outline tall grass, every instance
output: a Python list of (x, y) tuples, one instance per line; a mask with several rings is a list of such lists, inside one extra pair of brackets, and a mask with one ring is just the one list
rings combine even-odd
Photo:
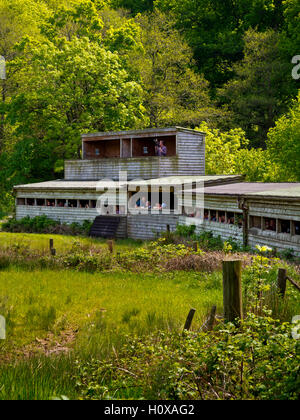
[[(83, 246), (90, 247), (92, 246), (100, 249), (104, 247), (107, 248), (107, 242), (103, 239), (80, 237), (76, 237), (60, 235), (38, 234), (12, 233), (0, 232), (0, 248), (9, 248), (19, 246), (42, 252), (48, 252), (49, 248), (49, 242), (50, 238), (54, 238), (54, 246), (58, 253), (64, 253), (69, 250), (71, 250), (74, 243), (78, 242)], [(116, 241), (116, 250), (118, 251), (127, 250), (141, 246), (141, 242), (128, 239)]]
[[(0, 271), (0, 301), (5, 299), (5, 308), (10, 310), (10, 322), (7, 333), (7, 341), (0, 343), (0, 399), (46, 399), (66, 395), (70, 398), (76, 397), (76, 392), (72, 377), (76, 359), (84, 360), (93, 357), (100, 359), (108, 357), (112, 352), (117, 353), (121, 350), (127, 333), (138, 335), (141, 339), (154, 331), (181, 331), (189, 309), (194, 306), (198, 311), (193, 325), (194, 330), (199, 329), (213, 304), (217, 304), (220, 312), (222, 299), (220, 274), (185, 273), (177, 272), (160, 275), (155, 274), (109, 273), (90, 274), (67, 271), (56, 272), (47, 270), (42, 271), (26, 272), (16, 268)], [(46, 339), (50, 347), (61, 339), (61, 334), (67, 330), (73, 331), (76, 341), (67, 345), (71, 351), (58, 357), (44, 357), (35, 341)], [(27, 348), (35, 356), (27, 360)]]

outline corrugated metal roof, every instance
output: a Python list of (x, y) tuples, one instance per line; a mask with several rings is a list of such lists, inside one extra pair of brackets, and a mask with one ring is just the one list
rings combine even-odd
[(212, 195), (222, 195), (245, 196), (272, 197), (300, 198), (300, 183), (237, 183), (235, 184), (224, 185), (218, 186), (205, 188), (205, 194)]
[(87, 133), (82, 135), (82, 138), (95, 137), (111, 137), (109, 136), (116, 137), (120, 137), (130, 135), (134, 135), (151, 134), (171, 132), (188, 132), (193, 134), (202, 135), (207, 135), (203, 132), (202, 132), (195, 130), (186, 128), (178, 127), (169, 127), (167, 128), (154, 128), (135, 130), (123, 131), (119, 131), (103, 132)]
[(224, 175), (216, 175), (212, 176), (173, 176), (147, 180), (135, 181), (131, 181), (127, 184), (132, 185), (140, 186), (145, 185), (157, 185), (161, 186), (168, 185), (172, 185), (170, 186), (205, 182), (204, 185), (215, 184), (229, 183), (241, 181), (243, 178), (243, 176), (229, 175), (230, 176)]
[[(15, 190), (98, 190), (107, 188), (111, 186), (115, 188), (118, 182), (105, 180), (101, 181), (74, 181), (56, 180), (52, 181), (37, 183), (14, 186)], [(124, 182), (120, 182), (119, 185), (125, 186), (126, 184), (139, 186), (146, 185), (157, 185), (161, 186), (166, 185), (181, 185), (185, 183), (190, 183), (203, 182), (207, 185), (212, 184), (217, 184), (227, 182), (237, 182), (241, 180), (243, 176), (228, 176), (223, 175), (219, 176), (177, 176), (154, 179), (146, 180)]]

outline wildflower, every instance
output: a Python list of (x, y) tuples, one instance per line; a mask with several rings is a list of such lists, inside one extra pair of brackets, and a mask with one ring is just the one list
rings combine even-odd
[(256, 245), (256, 249), (261, 253), (263, 253), (272, 252), (272, 248), (271, 248), (267, 246), (262, 246)]

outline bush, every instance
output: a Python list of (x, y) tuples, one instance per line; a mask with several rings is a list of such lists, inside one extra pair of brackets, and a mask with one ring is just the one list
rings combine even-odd
[(107, 361), (91, 360), (77, 363), (77, 374), (75, 380), (82, 399), (134, 399), (161, 400), (237, 400), (241, 399), (260, 400), (299, 400), (300, 378), (299, 372), (300, 358), (300, 347), (298, 342), (291, 337), (291, 324), (283, 324), (267, 317), (258, 317), (251, 314), (239, 328), (231, 324), (221, 324), (211, 333), (187, 333), (183, 336), (177, 333), (156, 333), (147, 337), (127, 336), (121, 352), (113, 355)]
[(12, 219), (2, 224), (2, 230), (6, 232), (17, 233), (38, 233), (53, 234), (76, 235), (88, 235), (92, 224), (90, 221), (85, 221), (82, 225), (78, 223), (73, 223), (70, 225), (60, 223), (49, 218), (45, 215), (43, 215), (32, 218), (28, 216), (20, 220)]

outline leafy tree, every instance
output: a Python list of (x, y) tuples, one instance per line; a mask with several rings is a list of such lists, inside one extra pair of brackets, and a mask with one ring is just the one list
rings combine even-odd
[(198, 129), (206, 133), (206, 174), (210, 175), (231, 174), (236, 174), (245, 175), (247, 181), (274, 181), (279, 180), (278, 175), (279, 170), (277, 166), (272, 163), (268, 152), (261, 149), (248, 149), (249, 141), (246, 137), (244, 132), (241, 128), (232, 129), (228, 132), (217, 129), (212, 129), (204, 122)]
[(61, 168), (63, 159), (79, 158), (81, 147), (80, 134), (89, 131), (104, 131), (137, 128), (145, 125), (144, 112), (142, 104), (142, 90), (138, 83), (130, 80), (117, 55), (106, 50), (97, 43), (92, 43), (86, 38), (79, 39), (75, 38), (70, 41), (61, 40), (59, 47), (50, 42), (35, 45), (29, 44), (25, 46), (22, 72), (20, 76), (23, 82), (16, 97), (12, 100), (9, 113), (9, 119), (14, 129), (14, 135), (18, 140), (10, 160), (10, 170), (26, 181), (41, 180), (53, 177), (53, 168)]
[(300, 152), (300, 90), (297, 99), (294, 101), (293, 105), (288, 113), (280, 118), (276, 123), (275, 127), (269, 131), (267, 144), (269, 153), (274, 163), (280, 165), (281, 171), (281, 181), (300, 181), (300, 158), (299, 160)]
[(139, 15), (136, 20), (140, 24), (142, 31), (141, 40), (144, 51), (137, 51), (131, 55), (132, 68), (140, 74), (145, 92), (145, 107), (150, 118), (150, 126), (164, 126), (176, 124), (191, 126), (197, 125), (204, 119), (208, 119), (213, 111), (209, 95), (209, 85), (205, 79), (194, 71), (193, 66), (192, 52), (188, 46), (182, 39), (170, 17), (156, 10), (154, 14)]
[(134, 14), (141, 13), (146, 11), (153, 10), (153, 0), (111, 0), (111, 3), (113, 7), (118, 8), (124, 8), (130, 10), (132, 14)]
[(94, 2), (91, 0), (79, 0), (71, 5), (73, 6), (61, 6), (56, 10), (53, 13), (41, 27), (41, 32), (49, 39), (53, 41), (59, 37), (64, 37), (70, 41), (74, 36), (79, 37), (89, 37), (89, 39), (94, 40), (101, 39), (101, 31), (103, 27), (103, 23), (101, 18), (98, 13), (104, 5), (104, 3)]
[(287, 109), (290, 93), (289, 84), (291, 80), (291, 76), (289, 68), (289, 63), (283, 60), (281, 56), (281, 52), (279, 47), (280, 41), (279, 35), (271, 29), (263, 33), (259, 33), (253, 30), (249, 30), (245, 36), (245, 44), (244, 59), (233, 67), (236, 76), (219, 92), (221, 97), (229, 105), (229, 109), (234, 113), (234, 122), (245, 130), (252, 146), (259, 147), (265, 147), (265, 143), (268, 131), (274, 124), (277, 118)]
[(283, 11), (284, 17), (283, 32), (282, 34), (283, 42), (290, 58), (296, 55), (299, 55), (300, 41), (300, 5), (298, 0), (285, 0), (284, 3), (284, 13)]
[(230, 79), (232, 75), (231, 68), (232, 64), (240, 60), (243, 55), (243, 35), (250, 28), (255, 28), (259, 31), (263, 31), (269, 28), (279, 29), (282, 19), (282, 0), (167, 0), (155, 0), (155, 6), (164, 11), (172, 11), (177, 19), (177, 27), (182, 30), (194, 52), (199, 69), (214, 88), (220, 87)]
[(5, 139), (8, 134), (8, 128), (5, 121), (5, 114), (6, 105), (10, 98), (14, 93), (16, 88), (15, 83), (12, 79), (14, 75), (9, 70), (9, 62), (18, 55), (14, 47), (16, 43), (20, 42), (24, 36), (31, 36), (37, 39), (42, 39), (39, 30), (39, 25), (48, 12), (46, 6), (33, 0), (0, 0), (0, 56), (5, 57), (7, 69), (6, 76), (6, 80), (0, 80), (0, 153), (4, 146)]

